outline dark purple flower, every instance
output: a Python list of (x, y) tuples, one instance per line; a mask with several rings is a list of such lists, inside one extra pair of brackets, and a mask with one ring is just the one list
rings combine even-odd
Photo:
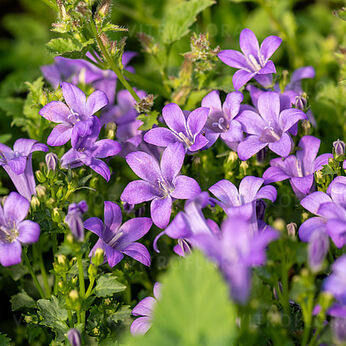
[(154, 297), (147, 297), (143, 299), (133, 308), (132, 313), (135, 316), (141, 316), (133, 321), (130, 330), (133, 335), (142, 335), (146, 333), (150, 329), (152, 321), (153, 310), (156, 303), (160, 296), (161, 284), (156, 282), (153, 289)]
[(239, 142), (243, 139), (243, 132), (240, 123), (234, 119), (238, 114), (243, 97), (242, 93), (236, 91), (228, 94), (223, 105), (221, 103), (218, 91), (212, 91), (203, 98), (201, 106), (209, 108), (209, 113), (205, 128), (205, 136), (209, 142), (208, 147), (214, 144), (218, 137), (221, 136), (221, 138), (232, 150), (236, 150)]
[(49, 103), (40, 110), (39, 114), (48, 120), (58, 124), (52, 131), (47, 140), (47, 144), (53, 146), (58, 146), (63, 145), (71, 139), (72, 146), (75, 147), (80, 137), (86, 137), (91, 135), (93, 124), (96, 120), (95, 113), (108, 104), (108, 100), (106, 95), (104, 92), (97, 90), (90, 95), (87, 99), (84, 93), (77, 87), (72, 84), (63, 82), (61, 86), (66, 104), (60, 101), (53, 101)]
[(107, 165), (100, 159), (115, 156), (121, 151), (121, 147), (119, 143), (110, 139), (105, 139), (97, 141), (98, 135), (100, 131), (100, 124), (98, 120), (93, 123), (90, 136), (79, 139), (76, 147), (74, 147), (64, 154), (61, 160), (61, 167), (66, 168), (76, 168), (84, 165), (88, 166), (103, 177), (105, 180), (109, 181), (110, 177), (110, 171)]
[(84, 239), (84, 227), (82, 218), (82, 214), (83, 214), (88, 210), (88, 206), (86, 202), (82, 201), (77, 204), (75, 203), (70, 204), (68, 208), (68, 213), (65, 218), (65, 222), (69, 227), (73, 235), (77, 241), (83, 241)]
[(79, 331), (75, 328), (71, 329), (67, 332), (67, 337), (71, 345), (72, 346), (81, 346), (81, 336)]
[(147, 142), (157, 146), (166, 147), (170, 144), (179, 142), (183, 144), (185, 148), (191, 152), (199, 150), (208, 145), (208, 141), (201, 133), (206, 123), (208, 117), (209, 109), (204, 107), (198, 108), (188, 114), (186, 118), (184, 113), (177, 104), (172, 103), (165, 106), (162, 111), (163, 118), (166, 124), (170, 128), (159, 127), (153, 128), (144, 135), (144, 140)]
[(293, 108), (284, 110), (280, 112), (280, 98), (278, 94), (274, 92), (265, 92), (260, 95), (258, 99), (258, 113), (251, 110), (244, 110), (238, 115), (237, 119), (242, 125), (244, 130), (248, 135), (238, 146), (238, 155), (241, 160), (246, 160), (268, 145), (270, 150), (283, 157), (288, 156), (292, 149), (293, 145), (292, 140), (288, 132), (292, 126), (296, 124), (300, 120), (305, 119), (306, 115), (302, 111)]
[(281, 38), (274, 36), (267, 37), (262, 43), (260, 47), (257, 39), (255, 35), (251, 30), (246, 28), (240, 34), (240, 40), (239, 38), (240, 47), (243, 53), (233, 50), (224, 50), (219, 53), (218, 56), (220, 60), (229, 66), (239, 69), (233, 76), (233, 86), (237, 91), (251, 79), (255, 78), (258, 82), (266, 87), (272, 83), (272, 73), (277, 73), (273, 62), (269, 59), (278, 48), (282, 42)]
[[(254, 233), (266, 224), (262, 224), (262, 220), (258, 220), (258, 217), (256, 207), (256, 201), (263, 199), (268, 199), (274, 202), (277, 196), (277, 192), (275, 188), (269, 185), (261, 187), (264, 183), (264, 179), (251, 176), (247, 176), (242, 179), (239, 186), (239, 191), (233, 183), (227, 180), (221, 180), (209, 188), (209, 191), (215, 195), (219, 200), (218, 204), (223, 208), (227, 215), (237, 217), (241, 217), (249, 221), (250, 227)], [(264, 214), (264, 210), (262, 210), (262, 214)]]
[(122, 219), (122, 215), (120, 207), (116, 204), (112, 202), (106, 201), (104, 204), (104, 224), (99, 218), (95, 217), (87, 219), (84, 223), (84, 227), (97, 235), (99, 239), (91, 251), (89, 256), (92, 256), (97, 249), (100, 248), (104, 250), (108, 263), (112, 268), (121, 261), (125, 255), (129, 256), (147, 266), (150, 266), (150, 255), (146, 247), (136, 241), (144, 236), (148, 232), (152, 225), (151, 219), (146, 217), (134, 218), (121, 225)]
[(153, 156), (141, 151), (130, 153), (126, 158), (127, 163), (131, 168), (142, 180), (131, 181), (124, 190), (121, 196), (121, 200), (130, 204), (138, 204), (147, 201), (151, 201), (151, 217), (155, 225), (161, 228), (165, 228), (169, 222), (172, 206), (172, 198), (179, 199), (189, 199), (194, 197), (200, 193), (200, 188), (197, 182), (193, 179), (179, 174), (184, 161), (185, 153), (182, 143), (176, 143), (168, 146), (163, 153), (160, 164)]
[(217, 263), (225, 278), (229, 282), (232, 298), (242, 304), (246, 303), (251, 290), (251, 268), (255, 266), (260, 266), (264, 264), (266, 260), (266, 255), (265, 251), (268, 244), (279, 237), (279, 233), (268, 226), (266, 230), (254, 234), (250, 228), (247, 221), (239, 217), (235, 218), (230, 217), (223, 222), (220, 233), (216, 234), (199, 234), (194, 237), (194, 245), (199, 248), (212, 260)]
[(31, 200), (31, 196), (36, 194), (35, 185), (36, 187), (32, 165), (32, 153), (36, 151), (42, 151), (47, 152), (49, 148), (45, 145), (37, 142), (37, 141), (29, 139), (19, 139), (14, 143), (13, 150), (7, 146), (0, 143), (0, 164), (5, 170), (11, 179), (16, 188), (19, 193), (30, 201)]
[(29, 220), (24, 220), (28, 213), (29, 212), (30, 204), (27, 199), (15, 192), (11, 192), (5, 200), (3, 208), (0, 204), (0, 263), (4, 266), (9, 266), (17, 264), (21, 262), (21, 257), (22, 249), (21, 244), (27, 244), (37, 242), (40, 234), (40, 226), (36, 223)]
[(317, 138), (312, 136), (303, 136), (298, 145), (301, 149), (297, 151), (296, 156), (292, 155), (283, 160), (282, 158), (277, 158), (270, 161), (271, 167), (266, 170), (263, 175), (266, 184), (281, 181), (289, 178), (291, 186), (298, 198), (302, 198), (312, 191), (314, 180), (314, 172), (321, 170), (324, 165), (328, 164), (328, 160), (332, 158), (332, 154), (323, 154), (317, 157), (317, 156), (321, 141)]
[(59, 160), (57, 155), (51, 152), (47, 154), (46, 153), (45, 159), (48, 172), (51, 171), (55, 172), (56, 169), (58, 164)]

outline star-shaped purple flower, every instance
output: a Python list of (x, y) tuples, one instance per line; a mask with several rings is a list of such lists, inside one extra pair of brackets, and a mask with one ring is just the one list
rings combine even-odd
[(99, 239), (91, 251), (89, 256), (92, 256), (97, 249), (100, 248), (104, 250), (108, 263), (112, 268), (121, 261), (125, 255), (129, 256), (147, 266), (150, 266), (150, 255), (146, 247), (136, 241), (144, 236), (148, 232), (152, 225), (151, 219), (144, 217), (134, 218), (121, 225), (122, 221), (122, 215), (120, 207), (116, 204), (112, 202), (106, 201), (104, 204), (104, 224), (99, 218), (95, 217), (87, 219), (84, 223), (84, 227), (99, 236)]
[(261, 84), (266, 87), (272, 83), (272, 73), (277, 73), (273, 62), (269, 59), (278, 48), (282, 42), (281, 38), (274, 36), (269, 36), (265, 38), (260, 47), (257, 39), (255, 35), (251, 30), (246, 28), (240, 34), (240, 40), (239, 38), (240, 47), (243, 53), (233, 50), (224, 50), (219, 53), (218, 56), (220, 60), (229, 66), (239, 69), (233, 76), (233, 86), (237, 91), (251, 79), (254, 78)]
[(286, 179), (290, 179), (290, 183), (294, 192), (300, 199), (310, 193), (313, 187), (314, 179), (314, 172), (321, 170), (324, 165), (328, 164), (328, 160), (334, 156), (331, 154), (324, 154), (317, 156), (321, 141), (317, 138), (312, 136), (303, 136), (298, 145), (301, 149), (297, 151), (296, 155), (292, 155), (283, 160), (282, 158), (277, 158), (270, 161), (271, 166), (264, 172), (263, 177), (265, 184), (281, 181)]
[(170, 144), (179, 142), (183, 144), (185, 148), (191, 152), (194, 152), (200, 150), (208, 144), (208, 140), (201, 133), (206, 123), (209, 112), (209, 108), (201, 107), (196, 109), (187, 115), (187, 119), (184, 113), (177, 104), (172, 103), (165, 106), (162, 111), (162, 115), (165, 122), (169, 128), (157, 127), (150, 130), (144, 135), (144, 141), (157, 146), (166, 147)]
[(108, 166), (100, 159), (115, 156), (121, 151), (121, 147), (119, 143), (110, 139), (97, 140), (100, 130), (100, 124), (98, 118), (94, 121), (91, 129), (92, 133), (88, 137), (84, 137), (77, 142), (77, 145), (64, 154), (61, 159), (61, 167), (66, 168), (76, 168), (84, 165), (88, 166), (103, 177), (105, 180), (109, 181), (110, 177), (110, 171)]
[(192, 178), (179, 174), (184, 161), (185, 153), (184, 146), (180, 143), (176, 143), (168, 146), (162, 154), (160, 165), (156, 159), (147, 153), (139, 151), (128, 154), (126, 158), (127, 163), (131, 168), (142, 180), (136, 180), (129, 183), (124, 190), (121, 196), (121, 200), (130, 204), (138, 204), (147, 201), (151, 201), (151, 217), (155, 225), (160, 228), (164, 228), (168, 225), (171, 213), (172, 205), (172, 198), (179, 199), (189, 199), (194, 197), (200, 193), (200, 188), (197, 182)]
[(305, 113), (300, 110), (292, 108), (284, 110), (280, 112), (280, 98), (278, 94), (274, 92), (265, 92), (260, 95), (258, 99), (258, 113), (251, 110), (244, 110), (238, 115), (237, 119), (242, 125), (244, 130), (248, 135), (238, 146), (238, 155), (241, 160), (246, 160), (267, 146), (275, 153), (283, 157), (288, 156), (292, 149), (293, 145), (292, 140), (288, 132), (292, 126), (296, 124), (300, 120), (306, 119)]
[(90, 95), (87, 99), (84, 93), (77, 87), (72, 84), (63, 82), (61, 86), (66, 104), (60, 101), (53, 101), (49, 103), (40, 110), (39, 114), (48, 120), (58, 124), (52, 131), (47, 140), (47, 144), (53, 146), (58, 146), (63, 145), (71, 139), (71, 145), (75, 147), (80, 137), (86, 137), (91, 135), (93, 123), (96, 117), (92, 115), (108, 104), (108, 100), (106, 95), (104, 92), (97, 90)]
[(143, 299), (134, 307), (132, 311), (132, 315), (137, 316), (141, 316), (133, 321), (130, 328), (131, 334), (136, 335), (142, 335), (146, 333), (150, 329), (152, 321), (153, 310), (156, 303), (160, 296), (161, 284), (156, 282), (153, 289), (154, 297), (147, 297)]
[(40, 226), (36, 223), (29, 220), (24, 220), (29, 212), (30, 204), (27, 199), (15, 192), (11, 192), (6, 199), (3, 208), (0, 204), (0, 263), (4, 266), (9, 266), (17, 264), (21, 262), (21, 257), (22, 249), (21, 244), (27, 244), (37, 242), (40, 234)]
[(13, 150), (7, 146), (0, 143), (0, 164), (5, 170), (11, 179), (17, 190), (20, 194), (30, 201), (31, 200), (31, 196), (36, 194), (35, 186), (36, 188), (32, 165), (32, 153), (36, 151), (42, 151), (46, 152), (49, 150), (47, 146), (31, 139), (19, 139), (14, 143)]
[(227, 95), (225, 102), (221, 106), (221, 101), (219, 96), (219, 92), (215, 90), (206, 95), (203, 99), (201, 105), (205, 107), (209, 108), (209, 113), (205, 128), (205, 136), (209, 142), (207, 146), (209, 147), (214, 144), (219, 136), (232, 150), (236, 150), (239, 142), (243, 140), (243, 133), (241, 125), (235, 118), (238, 114), (240, 109), (240, 105), (243, 100), (243, 95), (239, 92), (232, 92)]

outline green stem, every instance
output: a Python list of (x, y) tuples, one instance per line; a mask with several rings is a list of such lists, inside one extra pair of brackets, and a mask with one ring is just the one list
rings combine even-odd
[(120, 81), (123, 85), (130, 93), (136, 101), (137, 102), (141, 101), (139, 97), (131, 86), (124, 77), (120, 69), (110, 55), (108, 51), (104, 45), (98, 34), (96, 26), (93, 20), (90, 24), (91, 25), (91, 29), (95, 37), (99, 47), (101, 50), (104, 57), (106, 61), (109, 66), (117, 76)]
[(87, 290), (85, 296), (85, 298), (87, 298), (91, 295), (95, 281), (95, 277), (92, 276), (90, 279), (90, 282)]
[(24, 261), (31, 275), (35, 285), (42, 299), (46, 298), (45, 297), (44, 293), (40, 284), (35, 274), (31, 265), (28, 257), (26, 251), (26, 249), (24, 249), (23, 254)]
[[(53, 258), (57, 252), (58, 245), (57, 240), (57, 234), (55, 233), (53, 233), (53, 242), (52, 246), (53, 252)], [(53, 288), (54, 295), (57, 295), (58, 285), (58, 278), (55, 273), (54, 280), (54, 290)]]
[(79, 276), (79, 285), (80, 289), (79, 292), (81, 298), (84, 299), (85, 295), (85, 290), (84, 273), (82, 259), (82, 254), (80, 251), (77, 255), (77, 264)]
[(44, 286), (47, 298), (48, 297), (50, 297), (51, 293), (51, 289), (48, 281), (48, 277), (47, 274), (43, 260), (42, 252), (40, 247), (38, 247), (38, 244), (34, 244), (33, 248), (35, 255), (35, 256), (38, 260), (40, 268)]
[(304, 319), (304, 329), (302, 345), (304, 346), (307, 345), (310, 335), (311, 332), (313, 304), (313, 296), (310, 295), (306, 304), (302, 305), (302, 311)]

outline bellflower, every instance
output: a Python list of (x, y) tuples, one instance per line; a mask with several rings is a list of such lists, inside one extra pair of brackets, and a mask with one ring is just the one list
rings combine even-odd
[(251, 30), (246, 28), (240, 34), (239, 42), (242, 53), (234, 50), (224, 50), (219, 53), (218, 56), (220, 60), (229, 66), (239, 69), (233, 76), (233, 86), (237, 91), (251, 79), (254, 78), (261, 84), (266, 87), (272, 83), (272, 73), (277, 73), (273, 62), (269, 59), (278, 48), (282, 42), (281, 38), (274, 36), (270, 36), (264, 39), (260, 47), (255, 35)]
[(29, 212), (30, 204), (27, 199), (15, 192), (11, 192), (5, 200), (3, 208), (0, 204), (0, 263), (4, 266), (9, 266), (17, 264), (21, 262), (22, 244), (27, 244), (37, 242), (40, 234), (40, 226), (36, 223), (29, 220), (24, 220)]
[(206, 234), (199, 234), (194, 237), (194, 244), (199, 248), (213, 261), (218, 265), (226, 280), (229, 284), (232, 298), (243, 305), (248, 299), (251, 288), (251, 268), (265, 264), (266, 258), (265, 250), (268, 244), (279, 237), (278, 232), (268, 226), (267, 230), (253, 234), (246, 220), (238, 217), (236, 218), (230, 217), (223, 222), (220, 233), (216, 235)]
[(243, 138), (243, 132), (240, 123), (234, 119), (239, 114), (240, 105), (243, 100), (243, 95), (239, 92), (232, 92), (228, 94), (223, 105), (221, 103), (218, 91), (212, 91), (203, 98), (201, 106), (209, 108), (209, 113), (205, 128), (205, 136), (209, 142), (208, 147), (214, 144), (220, 135), (222, 139), (232, 150), (236, 150), (238, 144)]
[(163, 153), (160, 164), (153, 156), (141, 151), (131, 153), (127, 155), (126, 160), (128, 164), (137, 176), (143, 180), (136, 180), (129, 183), (124, 190), (121, 196), (121, 200), (130, 204), (138, 204), (147, 201), (151, 201), (151, 217), (155, 225), (161, 228), (165, 228), (169, 222), (172, 206), (172, 198), (179, 199), (189, 199), (194, 197), (200, 193), (200, 188), (197, 182), (193, 179), (179, 174), (184, 161), (185, 153), (182, 143), (176, 143), (168, 146)]
[(100, 124), (97, 118), (91, 129), (92, 133), (88, 137), (83, 140), (79, 140), (76, 147), (74, 147), (64, 154), (61, 159), (61, 167), (66, 168), (76, 168), (84, 165), (88, 166), (97, 173), (101, 175), (105, 180), (109, 181), (110, 177), (110, 171), (108, 166), (100, 159), (114, 156), (121, 151), (121, 147), (119, 143), (110, 139), (97, 140), (100, 130)]
[(242, 124), (244, 131), (249, 135), (238, 145), (238, 155), (241, 160), (246, 160), (258, 152), (265, 147), (268, 146), (271, 151), (283, 157), (288, 156), (293, 147), (293, 143), (288, 130), (300, 120), (305, 119), (306, 115), (300, 110), (292, 108), (284, 110), (280, 112), (280, 98), (278, 94), (274, 92), (267, 92), (260, 95), (258, 101), (258, 113), (251, 110), (244, 110), (238, 115), (237, 120)]
[(80, 137), (86, 137), (91, 135), (93, 123), (96, 121), (95, 113), (108, 104), (108, 100), (106, 95), (104, 92), (97, 90), (94, 92), (87, 98), (83, 92), (77, 87), (72, 84), (63, 82), (61, 86), (66, 104), (60, 101), (53, 101), (49, 103), (40, 110), (39, 114), (48, 120), (58, 124), (52, 131), (47, 140), (47, 144), (53, 146), (58, 146), (63, 145), (71, 139), (71, 145), (75, 147)]
[(179, 142), (183, 144), (185, 148), (191, 152), (194, 152), (200, 150), (208, 144), (208, 140), (201, 133), (206, 123), (208, 117), (209, 109), (204, 107), (197, 108), (186, 116), (177, 104), (172, 103), (165, 106), (162, 111), (163, 118), (166, 124), (170, 128), (158, 127), (149, 130), (144, 136), (144, 141), (159, 146), (166, 147), (170, 144)]
[(218, 233), (220, 230), (216, 223), (209, 219), (205, 219), (202, 210), (205, 207), (210, 203), (210, 198), (207, 192), (202, 192), (194, 198), (187, 201), (185, 204), (184, 212), (180, 211), (166, 229), (157, 236), (154, 241), (154, 247), (155, 251), (159, 252), (157, 245), (157, 242), (160, 237), (165, 234), (173, 239), (177, 239), (178, 243), (174, 248), (174, 252), (181, 256), (184, 256), (190, 252), (193, 245), (193, 237), (198, 234), (207, 234)]
[(150, 329), (152, 321), (153, 310), (156, 303), (160, 296), (161, 284), (156, 282), (153, 289), (154, 297), (147, 297), (143, 299), (134, 307), (132, 311), (132, 315), (137, 316), (141, 316), (132, 322), (130, 330), (133, 335), (142, 335), (146, 333)]
[(11, 179), (17, 190), (20, 194), (30, 201), (31, 200), (31, 196), (36, 194), (35, 185), (36, 187), (32, 165), (32, 153), (36, 151), (42, 151), (47, 152), (49, 148), (45, 145), (37, 142), (37, 141), (29, 139), (19, 139), (14, 143), (13, 150), (7, 146), (0, 143), (0, 164), (5, 170)]
[(100, 248), (104, 250), (108, 263), (112, 268), (123, 259), (124, 254), (147, 266), (150, 266), (150, 255), (146, 247), (136, 241), (144, 236), (148, 232), (152, 225), (150, 218), (142, 217), (130, 219), (121, 225), (122, 221), (122, 215), (120, 207), (113, 202), (105, 201), (104, 206), (104, 224), (99, 218), (95, 217), (87, 219), (84, 223), (84, 227), (97, 235), (99, 238), (97, 242), (91, 251), (89, 256), (92, 256), (97, 249)]
[(321, 141), (317, 138), (312, 136), (303, 136), (298, 145), (301, 149), (297, 151), (296, 155), (292, 155), (283, 160), (282, 158), (277, 158), (270, 161), (271, 166), (264, 172), (263, 176), (266, 184), (281, 181), (289, 178), (291, 186), (298, 198), (302, 198), (311, 192), (314, 182), (314, 172), (321, 170), (324, 165), (328, 164), (328, 160), (334, 156), (331, 154), (324, 154), (317, 156)]
[(84, 228), (83, 224), (82, 215), (83, 214), (88, 211), (88, 206), (86, 202), (82, 201), (77, 204), (75, 203), (70, 204), (68, 208), (68, 213), (65, 218), (65, 222), (69, 227), (73, 235), (77, 241), (83, 241), (84, 239)]
[[(242, 179), (239, 186), (239, 191), (233, 183), (227, 180), (221, 180), (209, 188), (209, 191), (214, 194), (219, 201), (217, 202), (229, 216), (240, 216), (249, 221), (249, 225), (253, 232), (257, 232), (259, 228), (258, 217), (256, 207), (256, 201), (263, 199), (268, 199), (274, 202), (277, 196), (277, 192), (275, 188), (269, 185), (261, 187), (264, 183), (264, 179), (251, 176), (247, 176)], [(265, 214), (263, 210), (261, 214)]]

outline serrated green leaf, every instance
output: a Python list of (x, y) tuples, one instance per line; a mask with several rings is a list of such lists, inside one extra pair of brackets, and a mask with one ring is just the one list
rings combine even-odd
[(158, 124), (157, 118), (159, 114), (160, 113), (156, 111), (152, 111), (148, 114), (141, 114), (136, 118), (144, 123), (139, 127), (139, 130), (145, 131), (150, 130), (153, 126)]
[(110, 316), (109, 315), (109, 319), (116, 323), (120, 321), (122, 321), (130, 317), (131, 315), (131, 311), (130, 306), (126, 305), (127, 306), (122, 306), (120, 309)]
[(116, 293), (124, 291), (127, 287), (115, 279), (116, 278), (109, 273), (106, 274), (101, 276), (100, 276), (97, 282), (95, 289), (95, 295), (99, 297), (104, 297), (111, 296)]
[(95, 41), (92, 39), (82, 43), (75, 39), (73, 39), (69, 37), (65, 38), (58, 38), (52, 39), (47, 43), (47, 47), (53, 54), (58, 55), (62, 55), (66, 56), (66, 54), (76, 52), (81, 52)]
[(166, 44), (170, 44), (178, 40), (184, 36), (189, 33), (189, 28), (196, 20), (196, 16), (202, 11), (216, 2), (213, 0), (193, 0), (189, 1), (184, 1), (180, 2), (175, 6), (170, 6), (162, 20), (161, 29), (161, 34), (162, 42)]
[(31, 298), (23, 289), (21, 292), (11, 297), (11, 301), (12, 309), (13, 311), (20, 310), (24, 308), (35, 308), (36, 306), (36, 304), (33, 298)]
[(124, 31), (128, 31), (128, 29), (111, 23), (106, 23), (102, 28), (101, 30), (104, 32), (113, 31), (113, 32)]
[(184, 258), (175, 259), (166, 275), (162, 281), (161, 296), (154, 309), (153, 323), (150, 332), (141, 338), (133, 338), (129, 345), (163, 345), (167, 346), (174, 345), (232, 345), (236, 336), (235, 309), (229, 298), (229, 290), (216, 267), (199, 252), (195, 252)]

